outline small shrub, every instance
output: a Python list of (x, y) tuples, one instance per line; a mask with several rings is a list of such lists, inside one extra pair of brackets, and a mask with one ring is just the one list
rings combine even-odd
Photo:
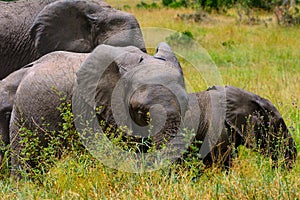
[(124, 9), (126, 10), (131, 9), (131, 6), (127, 4), (123, 6), (123, 10)]
[(142, 2), (136, 5), (137, 8), (151, 9), (155, 9), (160, 7), (159, 6), (157, 3), (153, 2), (150, 4), (148, 4), (142, 1)]
[(162, 3), (164, 6), (168, 6), (176, 0), (162, 0)]
[[(62, 123), (60, 124), (61, 130), (56, 131), (52, 130), (48, 130), (49, 124), (42, 124), (41, 127), (38, 127), (34, 130), (30, 130), (25, 127), (21, 127), (18, 134), (21, 134), (21, 138), (20, 145), (22, 146), (22, 150), (20, 153), (20, 162), (23, 163), (22, 166), (29, 166), (24, 169), (26, 171), (21, 171), (22, 176), (27, 176), (34, 179), (37, 178), (39, 179), (44, 172), (46, 172), (63, 156), (70, 153), (75, 155), (80, 154), (86, 153), (84, 148), (80, 140), (79, 135), (76, 130), (74, 126), (73, 119), (73, 115), (71, 111), (71, 105), (70, 101), (66, 101), (64, 100), (58, 108), (61, 113)], [(38, 136), (42, 133), (42, 138)]]
[(207, 13), (201, 10), (199, 10), (194, 13), (190, 14), (177, 14), (177, 16), (176, 17), (181, 20), (189, 20), (195, 22), (202, 22), (206, 20), (209, 20)]
[(274, 9), (274, 13), (276, 17), (277, 23), (280, 25), (288, 26), (295, 25), (299, 25), (300, 23), (300, 12), (299, 7), (295, 6), (279, 6)]
[(193, 44), (193, 38), (194, 40), (193, 34), (189, 31), (184, 31), (180, 33), (177, 32), (173, 34), (166, 38), (166, 41), (171, 45), (178, 46), (182, 46), (180, 45), (184, 46), (191, 45)]
[(180, 1), (176, 0), (162, 0), (163, 7), (164, 6), (168, 7), (173, 8), (188, 7), (192, 5), (190, 3), (189, 0), (178, 0)]

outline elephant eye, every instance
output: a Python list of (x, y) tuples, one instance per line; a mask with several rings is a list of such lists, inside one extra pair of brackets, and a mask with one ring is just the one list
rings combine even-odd
[(165, 61), (168, 61), (166, 59), (162, 57), (154, 56), (154, 58)]
[(139, 64), (145, 59), (142, 57), (140, 57)]

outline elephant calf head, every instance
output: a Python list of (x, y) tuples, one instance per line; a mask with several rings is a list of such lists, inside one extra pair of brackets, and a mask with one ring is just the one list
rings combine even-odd
[[(196, 135), (196, 140), (203, 141), (207, 138), (215, 138), (214, 142), (210, 147), (210, 153), (201, 156), (207, 163), (216, 162), (222, 162), (226, 165), (230, 165), (230, 158), (233, 150), (240, 145), (244, 145), (249, 148), (258, 150), (263, 154), (271, 157), (277, 163), (284, 163), (284, 167), (291, 168), (294, 161), (296, 160), (297, 152), (295, 144), (282, 117), (279, 112), (270, 101), (250, 92), (231, 86), (222, 87), (220, 86), (215, 86), (205, 91), (196, 94), (201, 112), (200, 113), (202, 120), (200, 120), (198, 131)], [(221, 131), (219, 135), (209, 129), (210, 126), (219, 126)], [(222, 124), (212, 123), (213, 115), (217, 115)], [(218, 107), (217, 112), (213, 112), (213, 107)], [(221, 101), (215, 101), (221, 95)]]
[[(90, 55), (77, 73), (78, 88), (76, 98), (81, 98), (92, 107), (100, 107), (97, 118), (115, 126), (126, 127), (130, 130), (128, 134), (133, 135), (135, 139), (150, 138), (157, 147), (161, 146), (176, 135), (180, 126), (181, 116), (186, 112), (188, 100), (181, 68), (174, 54), (169, 46), (165, 43), (161, 43), (158, 47), (157, 52), (153, 57), (141, 51), (135, 47), (114, 47), (105, 45), (101, 45)], [(81, 107), (78, 102), (77, 106)], [(75, 103), (78, 100), (74, 99)]]

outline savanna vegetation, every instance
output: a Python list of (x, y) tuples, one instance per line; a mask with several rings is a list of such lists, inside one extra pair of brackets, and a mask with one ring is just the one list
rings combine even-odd
[[(72, 116), (68, 108), (69, 104), (65, 104), (61, 109), (64, 120), (62, 138), (54, 140), (52, 144), (37, 158), (37, 162), (42, 162), (38, 170), (29, 170), (19, 182), (9, 178), (8, 161), (2, 163), (1, 169), (0, 190), (1, 199), (300, 199), (300, 153), (292, 170), (288, 171), (281, 168), (272, 168), (271, 160), (243, 147), (239, 147), (240, 151), (234, 160), (232, 168), (228, 171), (224, 171), (217, 167), (204, 168), (201, 162), (192, 159), (181, 165), (175, 165), (152, 172), (137, 174), (118, 171), (107, 167), (91, 156), (77, 143), (72, 143), (71, 147), (64, 149), (60, 146), (60, 141), (74, 141), (71, 124)], [(244, 6), (232, 3), (238, 1), (231, 1), (225, 9), (204, 9), (211, 6), (206, 2), (215, 2), (220, 3), (224, 1), (197, 1), (200, 6), (183, 5), (177, 7), (169, 6), (173, 1), (147, 0), (143, 1), (121, 0), (106, 0), (115, 7), (134, 14), (142, 27), (158, 27), (178, 31), (177, 35), (173, 35), (173, 39), (192, 40), (206, 50), (220, 73), (224, 85), (233, 85), (255, 93), (272, 101), (284, 118), (295, 140), (298, 152), (300, 151), (300, 41), (298, 37), (300, 33), (300, 29), (297, 23), (285, 23), (276, 13), (276, 5), (265, 3), (270, 1), (260, 1), (272, 6), (267, 9), (257, 9), (263, 6)], [(180, 58), (185, 78), (188, 82), (190, 92), (204, 90), (208, 88), (207, 82), (187, 60)], [(32, 144), (28, 145), (29, 150), (37, 144), (31, 140)], [(24, 130), (19, 130), (25, 134), (30, 135), (35, 134)], [(153, 53), (154, 49), (149, 47), (149, 52)], [(57, 153), (62, 157), (57, 160)], [(170, 43), (172, 38), (166, 38)], [(43, 157), (47, 157), (47, 163)]]

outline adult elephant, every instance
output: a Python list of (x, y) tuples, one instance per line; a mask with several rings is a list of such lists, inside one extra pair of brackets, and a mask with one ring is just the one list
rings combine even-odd
[(82, 53), (91, 52), (98, 44), (109, 44), (115, 46), (126, 46), (131, 45), (136, 46), (145, 51), (145, 47), (139, 25), (135, 17), (131, 14), (117, 10), (113, 8), (101, 0), (39, 0), (35, 1), (22, 0), (14, 2), (0, 2), (1, 11), (0, 16), (0, 56), (1, 60), (0, 67), (0, 79), (2, 79), (12, 72), (50, 52), (62, 50)]
[[(70, 74), (75, 73), (74, 69), (75, 70), (79, 68), (81, 64), (86, 58), (88, 55), (87, 53), (55, 52), (54, 53), (47, 55), (32, 63), (12, 73), (2, 80), (0, 80), (0, 94), (1, 92), (0, 101), (0, 129), (2, 145), (6, 146), (10, 144), (9, 129), (9, 125), (11, 117), (11, 114), (15, 100), (16, 93), (20, 84), (25, 76), (27, 77), (37, 72), (41, 73), (45, 73), (51, 76), (53, 70), (62, 76)], [(64, 84), (62, 81), (59, 87), (64, 87), (65, 84), (68, 85), (70, 80), (66, 79)], [(36, 66), (40, 66), (40, 70), (35, 70)], [(0, 153), (1, 161), (4, 152)], [(51, 93), (55, 93), (54, 89)], [(59, 64), (58, 61), (62, 61)], [(40, 80), (42, 82), (46, 80)], [(53, 86), (57, 86), (54, 83)], [(43, 98), (47, 98), (46, 96)]]
[[(203, 152), (202, 158), (204, 159), (204, 163), (211, 164), (214, 162), (223, 164), (226, 166), (230, 166), (231, 159), (236, 150), (239, 145), (244, 145), (249, 148), (257, 150), (264, 155), (269, 156), (275, 161), (276, 165), (283, 165), (284, 167), (291, 168), (297, 156), (297, 152), (295, 143), (282, 117), (279, 112), (270, 101), (250, 92), (231, 86), (221, 87), (223, 86), (214, 86), (205, 91), (189, 95), (196, 97), (199, 105), (200, 114), (200, 118), (194, 144), (200, 150), (200, 154)], [(204, 141), (206, 136), (212, 145), (207, 147), (209, 151), (201, 150), (202, 144), (198, 141)], [(212, 124), (213, 114), (221, 115), (221, 124), (213, 122)], [(221, 130), (219, 134), (214, 130)], [(215, 106), (219, 109), (214, 110)]]
[[(153, 141), (158, 147), (164, 141), (176, 135), (180, 126), (181, 116), (185, 113), (188, 100), (181, 68), (175, 56), (167, 44), (163, 43), (158, 46), (157, 54), (151, 56), (132, 46), (126, 47), (114, 47), (106, 45), (100, 45), (86, 58), (87, 54), (83, 54), (63, 52), (55, 52), (47, 54), (32, 64), (23, 75), (16, 92), (10, 124), (10, 146), (12, 150), (12, 166), (17, 168), (19, 164), (20, 152), (23, 148), (21, 141), (22, 137), (19, 133), (19, 127), (25, 127), (31, 130), (39, 129), (38, 136), (41, 147), (47, 146), (43, 129), (54, 130), (60, 130), (61, 114), (57, 108), (62, 102), (62, 96), (65, 101), (73, 99), (72, 103), (78, 106), (73, 107), (76, 111), (81, 106), (88, 105), (92, 110), (96, 109), (98, 120), (102, 121), (111, 126), (119, 124), (126, 125), (138, 135), (132, 138), (135, 141), (140, 141), (149, 134), (147, 127), (149, 121), (148, 114), (150, 112), (154, 127), (160, 126), (153, 134)], [(160, 119), (164, 116), (165, 124), (160, 124)], [(85, 60), (80, 68), (78, 64)], [(96, 103), (90, 106), (90, 101)], [(76, 96), (74, 97), (74, 87)]]

